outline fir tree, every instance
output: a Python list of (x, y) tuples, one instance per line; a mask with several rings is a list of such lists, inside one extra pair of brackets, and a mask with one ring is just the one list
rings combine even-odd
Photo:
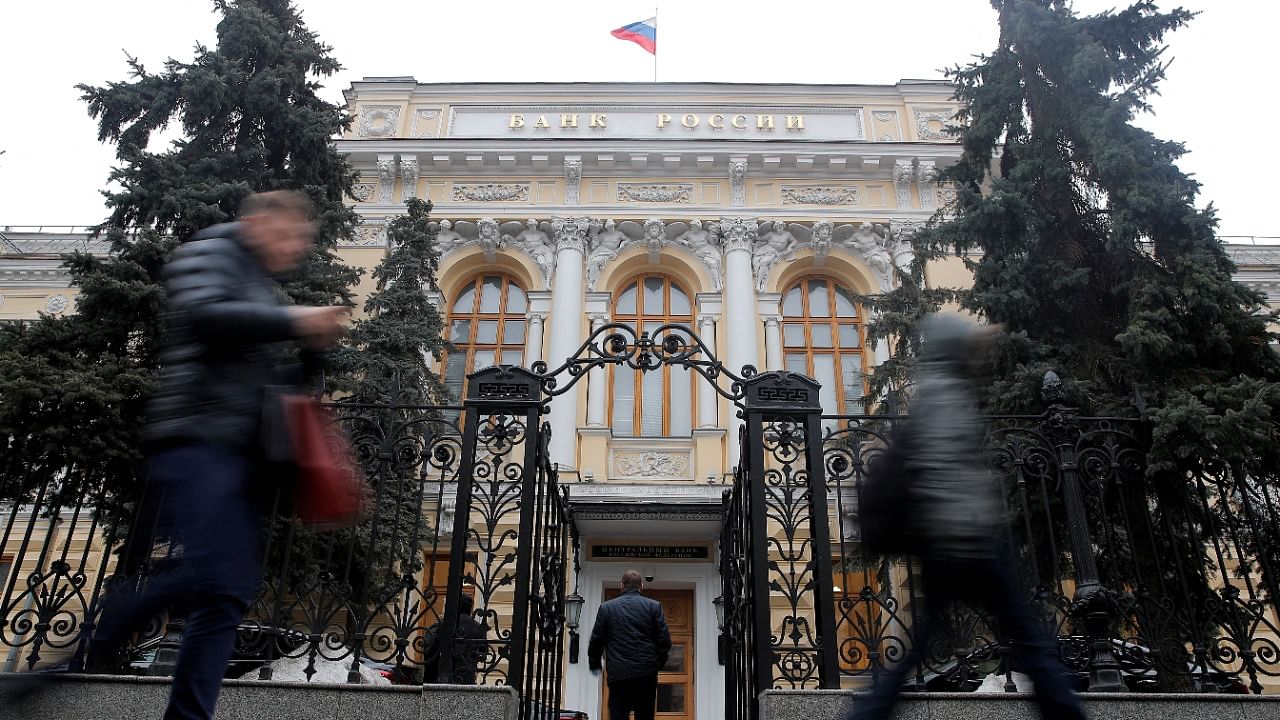
[[(317, 207), (317, 246), (288, 290), (297, 301), (310, 304), (351, 303), (350, 289), (359, 273), (341, 264), (332, 251), (338, 239), (350, 237), (358, 218), (345, 201), (354, 175), (330, 142), (351, 120), (339, 108), (318, 98), (318, 79), (341, 69), (329, 51), (304, 24), (295, 6), (284, 0), (215, 1), (220, 18), (215, 49), (197, 45), (192, 62), (167, 61), (161, 73), (152, 73), (130, 57), (131, 78), (101, 87), (79, 86), (103, 141), (115, 143), (119, 164), (108, 178), (116, 186), (105, 193), (110, 214), (101, 229), (111, 243), (105, 259), (78, 253), (66, 259), (73, 285), (80, 290), (76, 313), (63, 317), (44, 316), (30, 327), (0, 334), (0, 438), (6, 453), (5, 479), (24, 471), (29, 486), (38, 480), (21, 468), (42, 468), (72, 488), (77, 480), (118, 491), (133, 488), (139, 454), (136, 431), (143, 424), (142, 403), (151, 388), (165, 297), (157, 276), (171, 249), (203, 227), (233, 219), (242, 199), (251, 192), (293, 188), (306, 194)], [(175, 123), (182, 135), (168, 146), (154, 150), (155, 134)]]

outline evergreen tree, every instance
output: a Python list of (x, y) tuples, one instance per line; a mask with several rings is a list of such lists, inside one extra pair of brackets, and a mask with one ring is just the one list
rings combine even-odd
[[(218, 0), (217, 47), (197, 46), (192, 62), (167, 61), (161, 73), (152, 73), (130, 57), (131, 78), (101, 87), (79, 86), (103, 141), (115, 142), (119, 164), (109, 175), (114, 188), (104, 193), (111, 214), (101, 228), (110, 242), (110, 255), (102, 259), (79, 253), (66, 259), (73, 285), (78, 288), (77, 313), (63, 317), (46, 316), (24, 329), (8, 329), (0, 338), (0, 445), (5, 451), (5, 479), (25, 475), (27, 487), (40, 480), (30, 467), (64, 479), (70, 488), (79, 480), (120, 491), (133, 487), (139, 456), (137, 434), (156, 361), (164, 299), (158, 273), (171, 249), (203, 227), (233, 219), (242, 199), (251, 192), (293, 188), (308, 195), (317, 209), (317, 243), (288, 292), (296, 301), (312, 304), (351, 303), (350, 289), (359, 273), (341, 264), (332, 251), (338, 239), (351, 236), (358, 217), (344, 202), (354, 175), (330, 142), (351, 120), (339, 108), (318, 98), (319, 79), (341, 68), (305, 24), (295, 7), (285, 0)], [(181, 138), (158, 150), (156, 133), (176, 122)]]

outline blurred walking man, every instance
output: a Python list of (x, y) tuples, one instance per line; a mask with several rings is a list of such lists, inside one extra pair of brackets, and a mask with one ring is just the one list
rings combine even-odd
[(1040, 714), (1048, 720), (1083, 720), (1086, 715), (1067, 684), (1056, 654), (1056, 642), (1049, 637), (1023, 598), (1011, 570), (1012, 558), (999, 534), (1000, 504), (981, 451), (983, 431), (978, 413), (974, 379), (990, 329), (978, 326), (957, 315), (935, 315), (927, 319), (923, 328), (924, 350), (909, 420), (902, 435), (905, 478), (910, 482), (911, 526), (902, 531), (919, 535), (927, 614), (914, 635), (910, 654), (883, 677), (853, 713), (850, 720), (889, 720), (904, 678), (914, 668), (939, 625), (947, 603), (966, 600), (995, 614), (999, 631), (1010, 639), (1020, 670), (1031, 677)]
[(653, 720), (655, 715), (658, 672), (665, 666), (671, 647), (670, 633), (660, 603), (639, 594), (644, 580), (636, 570), (627, 570), (621, 580), (622, 596), (602, 604), (598, 612), (588, 648), (589, 667), (593, 673), (600, 673), (602, 654), (606, 658), (609, 698), (608, 704), (609, 720), (627, 720), (633, 711), (635, 720)]
[(147, 455), (147, 493), (157, 505), (156, 537), (169, 540), (176, 562), (146, 581), (140, 592), (119, 591), (110, 596), (89, 651), (90, 664), (111, 667), (129, 634), (167, 607), (186, 620), (165, 719), (211, 719), (234, 645), (237, 628), (257, 590), (264, 489), (270, 480), (261, 476), (261, 425), (267, 386), (300, 381), (301, 377), (282, 377), (282, 353), (294, 342), (319, 350), (334, 343), (341, 335), (348, 310), (340, 307), (300, 307), (283, 305), (276, 281), (297, 268), (312, 245), (311, 204), (299, 193), (280, 191), (251, 195), (245, 200), (239, 222), (206, 229), (175, 251), (163, 273), (168, 300), (168, 327), (160, 357), (161, 371), (156, 392), (148, 406), (148, 423), (142, 433)]

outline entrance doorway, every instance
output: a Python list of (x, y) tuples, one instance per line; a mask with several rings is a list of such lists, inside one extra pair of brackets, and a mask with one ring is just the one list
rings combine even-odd
[[(695, 703), (694, 682), (695, 652), (694, 590), (643, 590), (642, 594), (661, 603), (670, 631), (672, 646), (666, 666), (660, 671), (658, 681), (656, 717), (666, 720), (693, 720)], [(608, 698), (607, 672), (602, 691), (601, 717), (607, 717)], [(618, 597), (621, 591), (617, 589), (610, 589), (605, 592), (605, 601)]]

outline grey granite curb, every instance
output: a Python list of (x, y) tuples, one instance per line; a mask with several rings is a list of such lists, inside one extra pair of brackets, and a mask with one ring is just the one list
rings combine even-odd
[[(383, 686), (243, 680), (225, 680), (216, 715), (219, 720), (348, 720), (365, 717), (381, 720), (517, 720), (520, 700), (514, 688), (446, 685), (416, 686)], [(21, 704), (11, 701), (12, 689), (29, 677), (22, 674), (0, 674), (0, 720), (46, 717), (58, 720), (147, 720), (161, 716), (169, 695), (169, 678), (61, 674), (48, 676), (49, 682), (44, 690)]]
[[(1280, 696), (1143, 693), (1108, 694), (1088, 693), (1079, 695), (1091, 720), (1132, 720), (1156, 718), (1160, 720), (1275, 720), (1280, 717)], [(1040, 717), (1030, 694), (1020, 693), (903, 693), (894, 715), (895, 720), (1032, 720)], [(835, 690), (810, 690), (804, 691), (768, 690), (760, 696), (761, 720), (844, 720), (864, 692)]]

